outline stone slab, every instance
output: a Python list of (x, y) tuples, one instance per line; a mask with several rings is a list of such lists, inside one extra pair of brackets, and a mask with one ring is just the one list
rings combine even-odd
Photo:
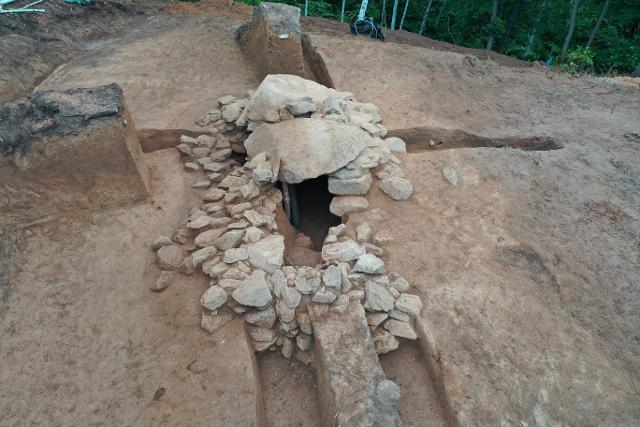
[(312, 315), (317, 367), (318, 392), (324, 426), (398, 426), (403, 425), (395, 408), (384, 405), (380, 400), (376, 391), (378, 384), (386, 379), (378, 359), (362, 305), (357, 301), (352, 301), (343, 313), (329, 312), (320, 317)]

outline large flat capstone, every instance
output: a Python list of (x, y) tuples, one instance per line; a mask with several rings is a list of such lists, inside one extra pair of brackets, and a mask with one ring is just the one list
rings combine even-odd
[(281, 181), (294, 184), (336, 171), (355, 159), (362, 150), (373, 141), (372, 137), (363, 130), (355, 127), (332, 121), (307, 118), (289, 120), (274, 124), (264, 124), (258, 127), (245, 142), (245, 147), (249, 156), (253, 157), (264, 152), (268, 153), (273, 162), (279, 161), (280, 168), (278, 176)]
[(324, 426), (376, 426), (385, 427), (402, 426), (401, 421), (397, 412), (398, 398), (389, 399), (385, 390), (391, 388), (380, 365), (369, 330), (364, 310), (359, 301), (352, 301), (343, 313), (329, 312), (320, 317), (316, 316), (311, 312), (317, 360), (317, 370), (318, 390)]

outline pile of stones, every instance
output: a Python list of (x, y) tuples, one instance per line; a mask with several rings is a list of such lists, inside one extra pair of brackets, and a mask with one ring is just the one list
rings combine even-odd
[[(382, 140), (388, 131), (381, 123), (382, 119), (379, 109), (374, 104), (358, 102), (351, 93), (338, 91), (294, 75), (268, 75), (255, 92), (249, 92), (245, 98), (224, 97), (219, 100), (220, 108), (210, 112), (202, 119), (204, 123), (211, 123), (230, 140), (234, 151), (246, 153), (252, 158), (267, 152), (272, 160), (271, 165), (263, 165), (262, 171), (271, 170), (271, 174), (265, 173), (262, 180), (279, 181), (293, 184), (325, 174), (329, 176), (329, 192), (339, 196), (357, 196), (367, 194), (373, 182), (371, 171), (375, 169), (375, 175), (380, 181), (380, 189), (395, 200), (405, 200), (411, 196), (414, 187), (404, 177), (400, 161), (393, 152), (406, 152), (405, 144), (401, 139), (393, 137)], [(342, 203), (337, 199), (336, 204)]]
[[(383, 245), (393, 239), (387, 231), (374, 232), (365, 221), (354, 228), (344, 224), (330, 228), (321, 251), (321, 263), (314, 267), (284, 265), (285, 243), (276, 223), (276, 211), (284, 198), (274, 182), (296, 183), (324, 174), (329, 174), (329, 191), (336, 194), (329, 209), (339, 217), (370, 209), (365, 195), (377, 177), (380, 189), (394, 199), (402, 200), (411, 196), (413, 188), (403, 175), (399, 159), (392, 153), (405, 151), (404, 142), (397, 138), (381, 139), (386, 133), (376, 106), (357, 102), (352, 96), (293, 76), (268, 76), (260, 87), (247, 98), (222, 97), (219, 101), (221, 109), (207, 113), (208, 120), (216, 119), (217, 131), (194, 138), (182, 136), (178, 147), (186, 170), (204, 175), (193, 186), (203, 202), (193, 207), (183, 226), (170, 238), (161, 236), (152, 245), (162, 272), (153, 290), (163, 290), (170, 282), (170, 270), (188, 274), (206, 274), (210, 279), (210, 287), (202, 296), (202, 328), (212, 333), (238, 316), (243, 316), (255, 351), (280, 350), (286, 358), (295, 357), (306, 362), (313, 361), (313, 320), (329, 312), (343, 312), (356, 300), (364, 307), (377, 353), (386, 353), (399, 347), (398, 337), (415, 340), (417, 336), (411, 324), (423, 306), (420, 298), (410, 292), (410, 284), (399, 275), (388, 272), (382, 259)], [(249, 160), (242, 165), (231, 159), (232, 149), (249, 154)], [(240, 132), (250, 135), (231, 143), (227, 134)]]

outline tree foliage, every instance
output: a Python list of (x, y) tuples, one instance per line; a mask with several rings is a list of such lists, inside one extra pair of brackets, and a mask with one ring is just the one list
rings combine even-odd
[[(489, 38), (493, 34), (492, 50), (530, 61), (549, 61), (573, 71), (591, 71), (603, 74), (612, 73), (632, 73), (640, 64), (640, 0), (610, 0), (594, 36), (591, 46), (586, 47), (607, 0), (581, 0), (578, 5), (575, 26), (564, 61), (560, 56), (569, 26), (570, 16), (575, 0), (499, 0), (496, 19), (491, 20), (493, 0), (433, 0), (425, 27), (424, 36), (468, 47), (485, 49)], [(410, 0), (403, 25), (404, 30), (418, 33), (422, 24), (428, 0)], [(339, 20), (343, 0), (309, 0), (309, 15)], [(386, 1), (386, 15), (388, 22), (381, 22), (383, 0), (370, 0), (367, 15), (372, 17), (383, 26), (389, 28), (395, 1)], [(345, 21), (348, 22), (356, 16), (360, 5), (360, 0), (346, 0)], [(304, 0), (280, 0), (285, 3), (297, 6), (304, 10)], [(403, 13), (407, 0), (398, 0), (397, 20)], [(259, 0), (241, 0), (250, 4), (257, 4)]]

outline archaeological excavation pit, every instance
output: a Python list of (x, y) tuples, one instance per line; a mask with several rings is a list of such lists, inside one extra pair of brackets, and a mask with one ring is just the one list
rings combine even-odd
[[(402, 425), (397, 411), (401, 389), (386, 377), (377, 355), (395, 351), (403, 340), (418, 340), (414, 319), (419, 313), (423, 303), (411, 285), (400, 275), (386, 270), (384, 245), (393, 239), (379, 222), (381, 211), (370, 207), (368, 196), (375, 186), (393, 203), (402, 203), (412, 196), (413, 186), (403, 175), (401, 158), (407, 149), (400, 138), (384, 138), (386, 133), (378, 107), (360, 102), (350, 95), (292, 75), (268, 75), (256, 90), (245, 97), (225, 96), (219, 100), (221, 121), (211, 135), (182, 136), (178, 148), (187, 171), (200, 176), (194, 186), (202, 203), (193, 207), (184, 227), (173, 238), (161, 236), (153, 243), (161, 270), (203, 275), (211, 281), (202, 298), (202, 328), (213, 335), (233, 322), (244, 320), (247, 338), (256, 353), (275, 352), (311, 367), (317, 379), (318, 403), (324, 426), (334, 419), (345, 420), (338, 425)], [(244, 133), (239, 151), (246, 152), (246, 163), (236, 161), (226, 135)], [(165, 286), (161, 276), (155, 290)]]
[[(0, 425), (119, 425), (302, 426), (638, 425), (638, 317), (637, 313), (640, 147), (632, 138), (640, 105), (638, 83), (619, 76), (569, 76), (559, 70), (507, 58), (495, 52), (465, 49), (401, 31), (387, 31), (387, 42), (350, 35), (348, 24), (307, 16), (286, 5), (258, 4), (254, 18), (248, 4), (219, 0), (142, 2), (117, 0), (106, 2), (43, 1), (44, 13), (0, 16), (0, 121)], [(282, 184), (295, 192), (296, 217), (286, 214), (288, 203)], [(577, 15), (596, 22), (595, 1)], [(617, 25), (608, 13), (603, 28)], [(583, 43), (584, 24), (573, 42)], [(500, 14), (509, 13), (507, 2), (500, 2)]]

